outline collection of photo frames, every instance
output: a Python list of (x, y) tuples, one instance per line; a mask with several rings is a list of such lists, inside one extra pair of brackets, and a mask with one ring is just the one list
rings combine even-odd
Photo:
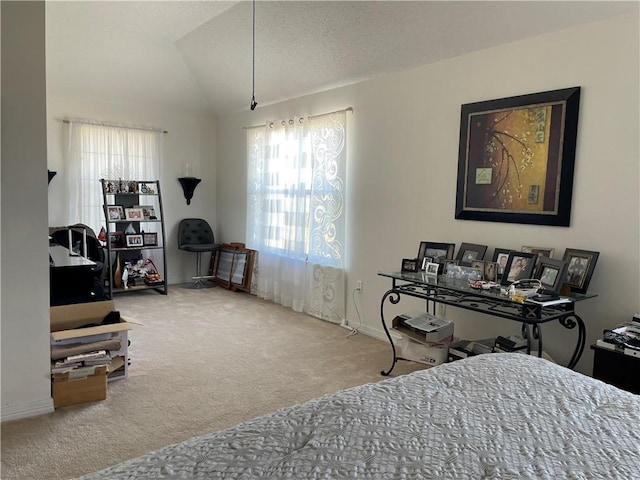
[(118, 231), (109, 233), (111, 248), (130, 248), (141, 247), (158, 246), (158, 234), (153, 232), (145, 232), (130, 234), (120, 231)]
[(147, 205), (136, 205), (132, 207), (126, 208), (120, 205), (106, 205), (107, 213), (107, 217), (110, 222), (129, 221), (138, 221), (157, 220), (154, 207)]
[(494, 248), (491, 260), (484, 260), (488, 246), (462, 242), (454, 258), (455, 244), (449, 243), (422, 241), (419, 246), (417, 258), (402, 259), (402, 272), (423, 272), (431, 276), (445, 275), (449, 277), (470, 280), (485, 280), (507, 285), (519, 280), (535, 278), (539, 280), (544, 288), (559, 294), (570, 292), (586, 294), (599, 256), (599, 252), (570, 248), (566, 248), (561, 260), (553, 258), (554, 248), (522, 246), (520, 250), (501, 248)]

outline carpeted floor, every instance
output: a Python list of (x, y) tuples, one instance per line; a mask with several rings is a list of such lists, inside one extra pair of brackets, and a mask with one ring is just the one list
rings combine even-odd
[[(240, 422), (331, 392), (357, 385), (381, 380), (380, 371), (390, 366), (391, 350), (389, 344), (361, 334), (350, 337), (345, 329), (261, 300), (247, 294), (230, 292), (221, 288), (194, 290), (171, 286), (167, 297), (151, 291), (120, 295), (115, 298), (116, 307), (123, 315), (139, 322), (130, 333), (131, 345), (129, 351), (131, 363), (128, 378), (109, 383), (107, 400), (58, 409), (54, 413), (3, 424), (1, 441), (2, 479), (50, 480), (73, 478), (188, 438), (230, 427)], [(395, 376), (425, 367), (401, 361), (394, 370)]]

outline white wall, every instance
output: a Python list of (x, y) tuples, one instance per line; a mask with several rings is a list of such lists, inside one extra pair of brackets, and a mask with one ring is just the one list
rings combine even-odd
[[(473, 53), (404, 72), (219, 119), (218, 124), (218, 183), (217, 198), (219, 229), (224, 241), (243, 241), (245, 234), (246, 176), (243, 126), (263, 124), (266, 120), (321, 113), (352, 106), (355, 112), (349, 115), (348, 218), (347, 268), (349, 293), (359, 278), (365, 283), (360, 302), (364, 332), (383, 337), (379, 313), (379, 300), (391, 283), (377, 275), (378, 270), (399, 270), (401, 258), (415, 256), (420, 241), (486, 243), (489, 256), (495, 247), (519, 249), (523, 244), (553, 248), (560, 259), (566, 247), (601, 251), (590, 289), (599, 296), (576, 306), (587, 327), (587, 346), (600, 336), (603, 330), (628, 319), (640, 309), (640, 298), (639, 103), (639, 31), (637, 13)], [(461, 104), (581, 85), (582, 89), (571, 223), (569, 228), (454, 220), (460, 110)], [(448, 308), (447, 316), (456, 322), (456, 335), (467, 338), (480, 338), (518, 332), (518, 324)], [(560, 362), (567, 364), (577, 335), (555, 323), (543, 326), (545, 349)], [(423, 305), (404, 300), (398, 306), (386, 309), (388, 316)], [(577, 369), (590, 374), (593, 353), (587, 348)], [(348, 320), (351, 325), (359, 324), (349, 294)]]
[[(168, 282), (172, 284), (187, 282), (195, 273), (195, 254), (177, 250), (177, 230), (180, 219), (188, 217), (204, 218), (210, 223), (216, 235), (216, 211), (215, 118), (180, 112), (154, 109), (137, 105), (113, 104), (60, 97), (49, 93), (47, 97), (48, 141), (48, 168), (58, 172), (49, 186), (49, 226), (67, 226), (66, 206), (68, 202), (64, 160), (64, 118), (74, 117), (134, 125), (157, 126), (169, 132), (163, 136), (164, 154), (160, 181), (165, 221)], [(188, 163), (192, 166), (193, 175), (203, 179), (195, 191), (191, 204), (187, 205), (178, 177), (183, 176), (183, 166)], [(208, 267), (208, 256), (203, 255), (203, 266)], [(79, 219), (71, 219), (71, 223), (76, 223)]]
[(47, 155), (46, 136), (44, 2), (1, 2), (2, 19), (2, 97), (1, 232), (2, 253), (1, 352), (2, 421), (54, 411), (51, 396), (49, 341), (49, 277), (47, 257), (47, 182), (46, 178)]

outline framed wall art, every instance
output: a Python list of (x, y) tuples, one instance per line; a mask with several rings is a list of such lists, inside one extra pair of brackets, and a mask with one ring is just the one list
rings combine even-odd
[(511, 251), (509, 255), (501, 281), (501, 285), (508, 285), (516, 281), (532, 278), (536, 258), (536, 254), (532, 253)]
[(567, 272), (565, 282), (570, 288), (571, 291), (584, 294), (586, 293), (600, 252), (566, 248), (562, 259), (567, 263)]
[(458, 170), (455, 219), (560, 226), (570, 226), (570, 219), (580, 94), (580, 87), (569, 88), (462, 105), (461, 112)]

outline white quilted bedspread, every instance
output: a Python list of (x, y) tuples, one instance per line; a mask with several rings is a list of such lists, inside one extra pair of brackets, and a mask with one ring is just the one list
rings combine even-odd
[(81, 480), (126, 479), (239, 479), (262, 478), (317, 479), (610, 479), (640, 479), (640, 397), (620, 390), (542, 359), (521, 354), (488, 354), (338, 392), (240, 424), (236, 427), (183, 442), (86, 476)]

